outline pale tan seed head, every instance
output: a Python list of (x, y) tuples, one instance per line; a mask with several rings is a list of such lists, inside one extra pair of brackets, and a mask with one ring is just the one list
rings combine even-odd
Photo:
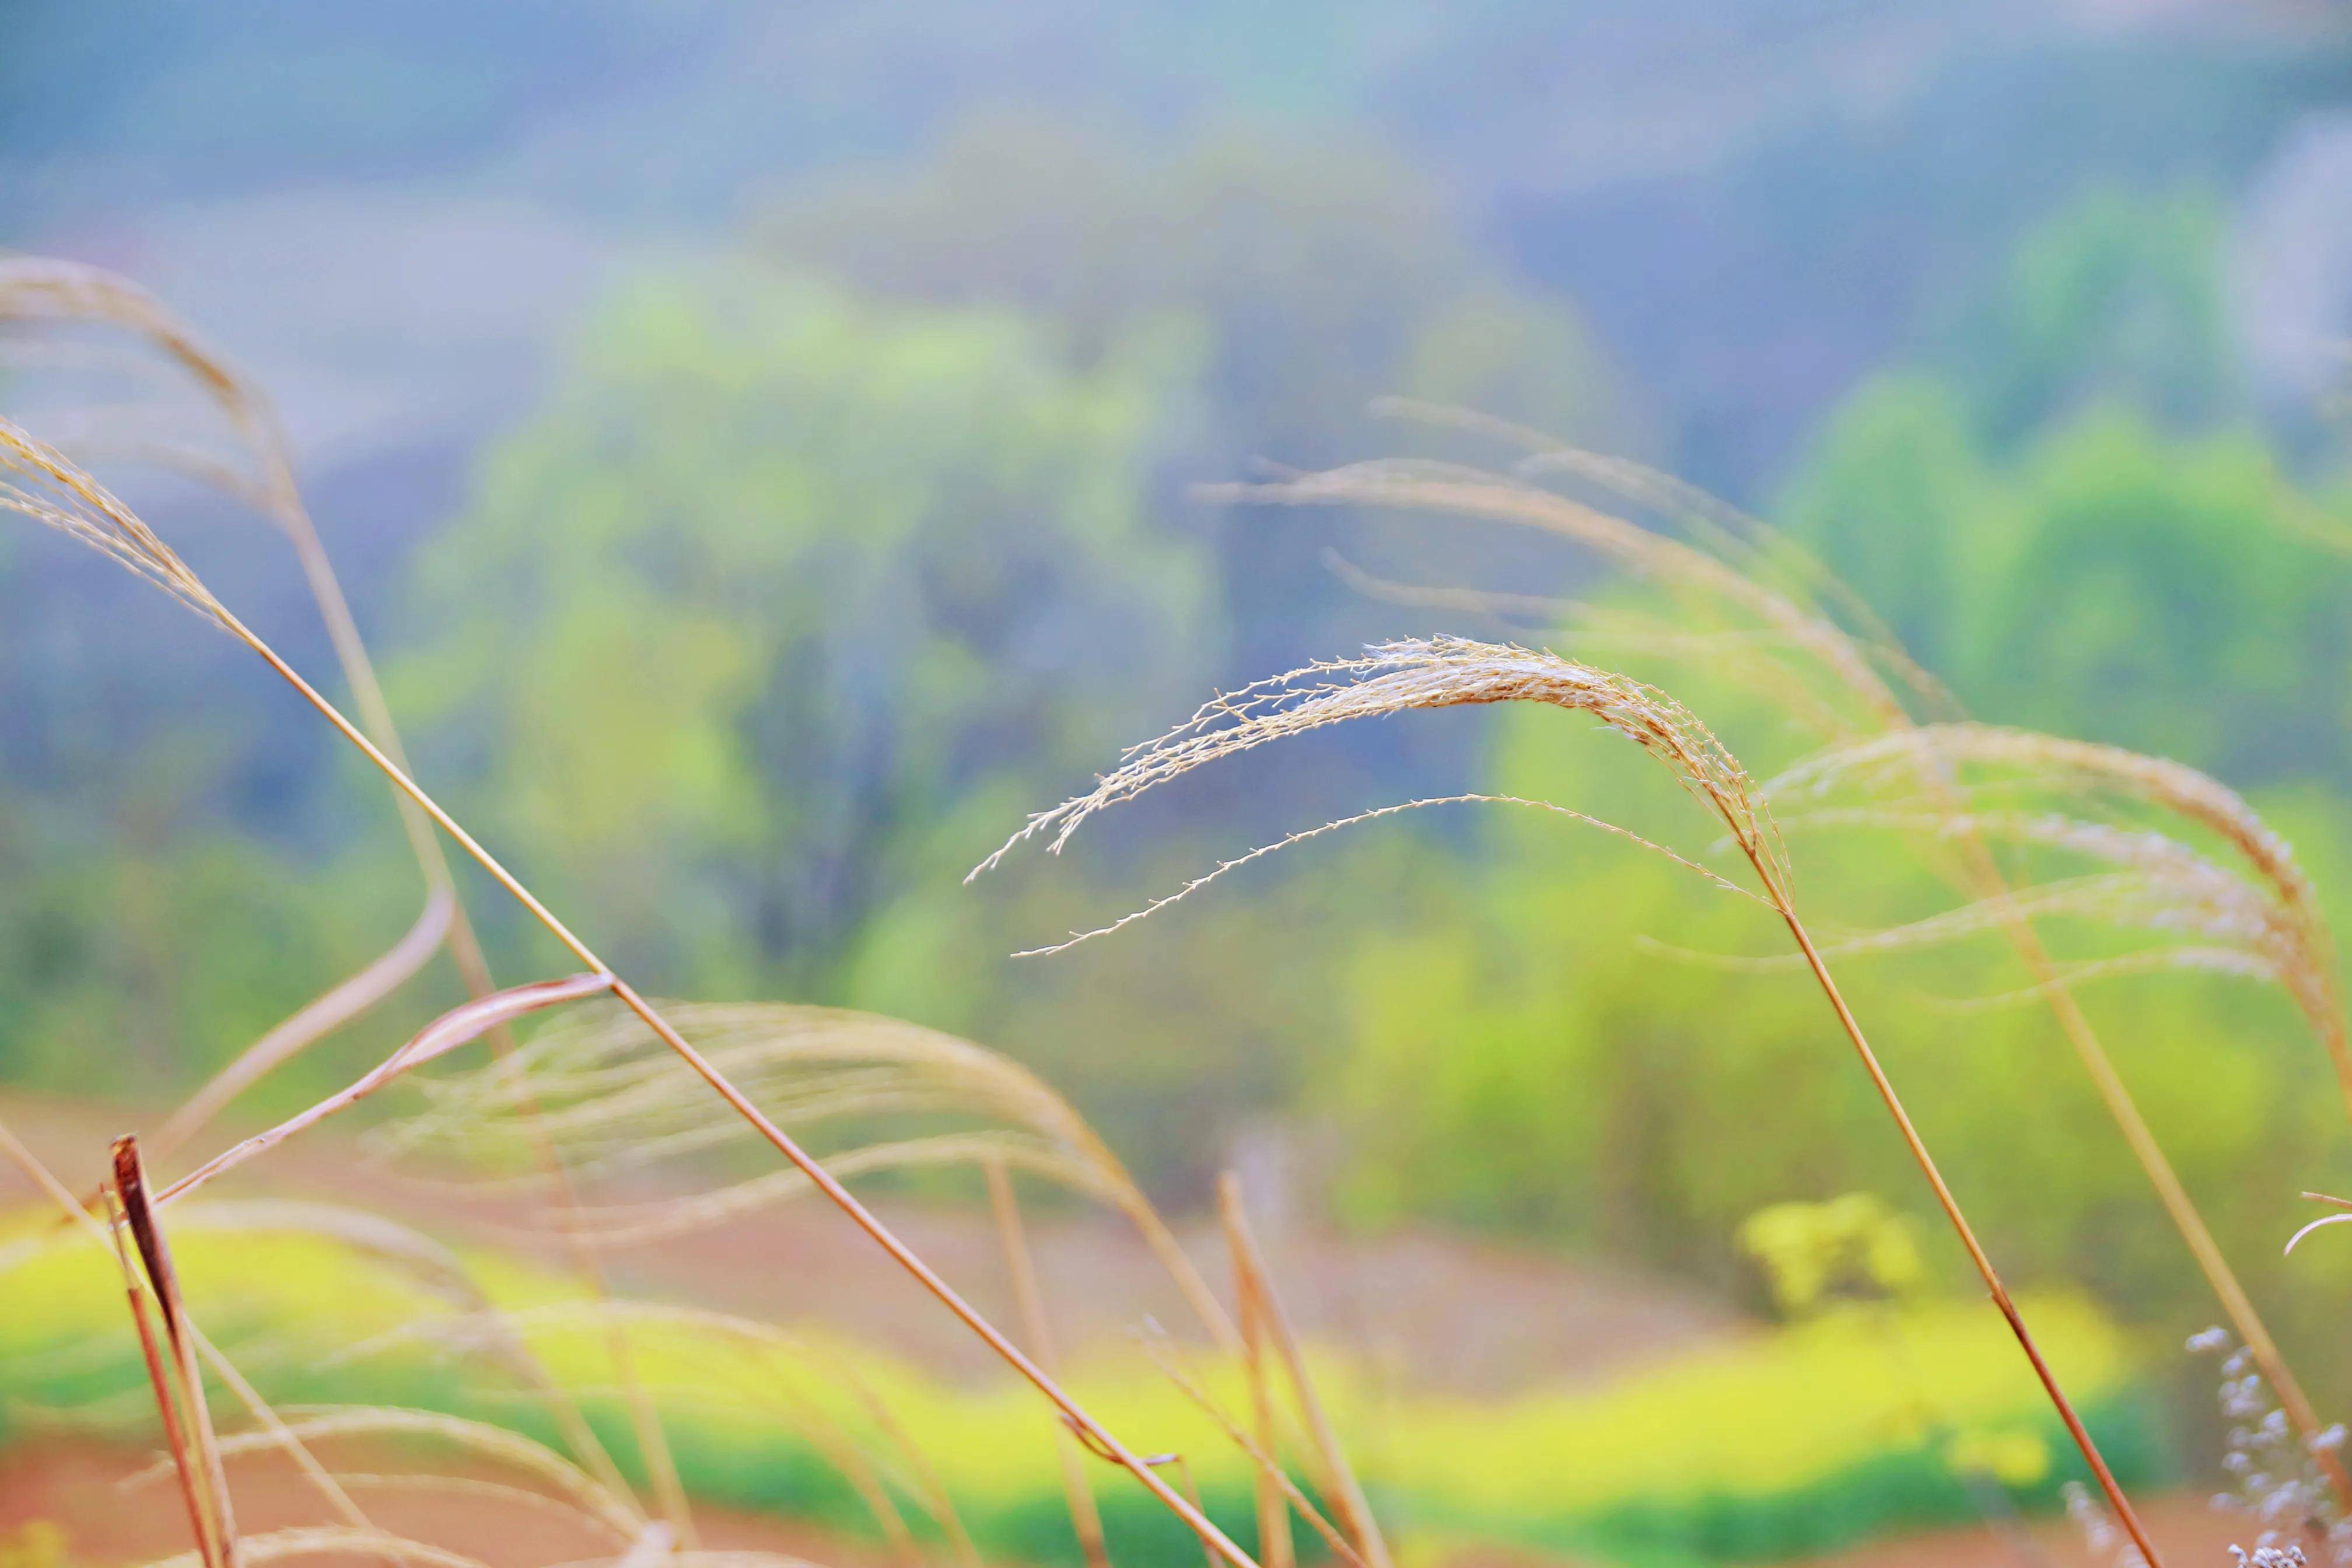
[(1741, 766), (1702, 723), (1666, 694), (1622, 676), (1525, 647), (1446, 637), (1378, 644), (1360, 658), (1317, 663), (1215, 699), (1168, 733), (1128, 750), (1120, 766), (1087, 792), (1034, 816), (970, 874), (989, 870), (1024, 841), (1041, 837), (1056, 852), (1095, 815), (1197, 769), (1267, 743), (1349, 721), (1411, 711), (1527, 701), (1584, 713), (1650, 754), (1726, 827), (1763, 881), (1765, 895), (1778, 907), (1789, 899), (1787, 865), (1777, 832)]
[[(2257, 976), (2281, 984), (2345, 1068), (2345, 1020), (2335, 942), (2314, 889), (2289, 845), (2238, 793), (2193, 767), (2115, 747), (1986, 724), (1925, 725), (1825, 752), (1770, 781), (1764, 790), (1791, 824), (1888, 826), (2047, 849), (2092, 865), (2095, 872), (2012, 892), (1857, 942), (1891, 947), (1970, 934), (2013, 914), (2062, 914), (2158, 934), (2173, 945), (2147, 954), (2105, 959), (2064, 976), (2075, 980), (2141, 973), (2166, 963)], [(1865, 805), (1813, 806), (1859, 796)]]
[(89, 545), (167, 592), (203, 616), (227, 630), (242, 635), (237, 622), (178, 556), (137, 516), (79, 468), (9, 421), (0, 417), (0, 509), (13, 510)]

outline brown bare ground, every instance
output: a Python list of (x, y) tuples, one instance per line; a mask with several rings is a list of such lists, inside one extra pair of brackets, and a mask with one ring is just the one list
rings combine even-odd
[[(122, 1488), (122, 1481), (148, 1463), (146, 1454), (78, 1442), (43, 1442), (0, 1456), (0, 1543), (26, 1523), (47, 1520), (66, 1528), (68, 1560), (79, 1568), (142, 1562), (188, 1550), (187, 1524), (165, 1487)], [(374, 1522), (395, 1533), (474, 1556), (494, 1568), (519, 1568), (614, 1555), (615, 1542), (565, 1518), (518, 1507), (504, 1500), (448, 1492), (394, 1490), (352, 1485), (352, 1497)], [(835, 1568), (884, 1568), (892, 1561), (877, 1546), (782, 1519), (698, 1508), (695, 1520), (705, 1547), (782, 1552)], [(239, 1459), (232, 1476), (239, 1529), (247, 1534), (331, 1521), (316, 1492), (290, 1464), (273, 1455)], [(335, 1568), (373, 1568), (382, 1558), (359, 1553), (304, 1559)], [(365, 1456), (346, 1447), (336, 1454), (336, 1468), (369, 1469)], [(415, 1473), (414, 1456), (404, 1455), (379, 1468)]]
[[(0, 1543), (35, 1520), (64, 1523), (69, 1559), (79, 1568), (109, 1568), (185, 1550), (185, 1521), (154, 1488), (125, 1492), (120, 1481), (145, 1462), (146, 1456), (83, 1443), (56, 1443), (0, 1457)], [(472, 1555), (495, 1568), (535, 1568), (544, 1563), (612, 1555), (613, 1543), (563, 1520), (527, 1513), (490, 1498), (373, 1491), (362, 1486), (353, 1493), (373, 1520), (391, 1530)], [(2035, 1557), (2025, 1556), (1982, 1529), (1937, 1531), (1876, 1542), (1807, 1563), (1803, 1568), (2112, 1568), (2094, 1557), (2068, 1521), (2046, 1519), (2029, 1526)], [(876, 1544), (786, 1520), (698, 1508), (696, 1520), (705, 1546), (782, 1552), (833, 1568), (889, 1568), (890, 1559)], [(2169, 1563), (2198, 1568), (2227, 1568), (2229, 1545), (2246, 1539), (2242, 1521), (2212, 1510), (2202, 1496), (2175, 1494), (2144, 1500), (2144, 1520)], [(240, 1526), (249, 1533), (321, 1521), (320, 1501), (290, 1467), (270, 1457), (241, 1461), (235, 1480)], [(1566, 1561), (1518, 1548), (1470, 1546), (1448, 1552), (1437, 1568), (1566, 1568)], [(365, 1568), (374, 1558), (317, 1559), (331, 1568)]]

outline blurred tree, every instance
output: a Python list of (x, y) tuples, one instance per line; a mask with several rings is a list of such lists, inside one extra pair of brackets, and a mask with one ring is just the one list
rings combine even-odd
[(436, 770), (567, 906), (593, 910), (599, 938), (669, 985), (833, 990), (868, 916), (920, 879), (950, 885), (1001, 829), (1197, 689), (1217, 622), (1200, 545), (1146, 519), (1159, 438), (1185, 396), (1188, 353), (1170, 331), (1129, 332), (1074, 370), (1050, 331), (1002, 309), (883, 305), (747, 266), (644, 281), (600, 314), (562, 394), (488, 460), (470, 507), (419, 559), (411, 647), (397, 668), (397, 699), (423, 721)]
[(2170, 429), (2195, 429), (2238, 414), (2247, 407), (2243, 370), (2227, 301), (2224, 271), (2225, 213), (2220, 201), (2201, 193), (2147, 195), (2109, 187), (2075, 201), (2023, 238), (1981, 296), (1961, 310), (1938, 357), (1950, 367), (1967, 399), (1979, 436), (1995, 449), (2007, 449), (2102, 400), (2124, 400)]
[(2116, 404), (2089, 410), (2049, 430), (2005, 468), (1979, 458), (1965, 431), (1958, 395), (1945, 383), (1915, 374), (1869, 383), (1838, 410), (1785, 492), (1782, 511), (1790, 531), (1850, 582), (1979, 716), (2175, 756), (2243, 783), (2319, 775), (2349, 783), (2341, 740), (2311, 714), (2333, 710), (2329, 674), (2352, 655), (2351, 606), (2334, 586), (2338, 569), (2308, 521), (2334, 504), (2299, 490), (2258, 436), (2242, 430), (2193, 439), (2165, 437), (2140, 414)]
[(1828, 563), (1885, 620), (1917, 659), (1931, 669), (1948, 669), (1958, 626), (1954, 578), (1967, 552), (1967, 521), (1984, 503), (1990, 478), (1968, 428), (1965, 407), (1949, 384), (1925, 374), (1889, 374), (1868, 382), (1834, 410), (1777, 510), (1789, 533)]
[[(1065, 122), (999, 115), (976, 118), (950, 137), (933, 162), (891, 176), (836, 184), (771, 205), (762, 232), (775, 252), (875, 290), (928, 300), (1009, 303), (1067, 323), (1082, 354), (1171, 316), (1192, 324), (1205, 347), (1202, 405), (1177, 463), (1184, 479), (1226, 481), (1262, 459), (1307, 468), (1396, 448), (1400, 434), (1367, 416), (1370, 400), (1396, 393), (1459, 403), (1604, 449), (1642, 455), (1652, 447), (1652, 416), (1570, 303), (1526, 290), (1481, 252), (1468, 216), (1440, 184), (1379, 148), (1318, 143), (1265, 131), (1200, 138), (1173, 156), (1153, 159)], [(1236, 634), (1225, 674), (1246, 679), (1361, 640), (1371, 629), (1324, 566), (1323, 546), (1347, 528), (1339, 519), (1294, 517), (1273, 528), (1246, 514), (1223, 526), (1221, 584)], [(1389, 548), (1461, 572), (1462, 543), (1395, 534)]]
[(2136, 415), (2112, 409), (2090, 413), (2042, 440), (1998, 494), (1965, 519), (1968, 556), (1955, 587), (1967, 602), (1951, 666), (1957, 686), (1984, 717), (2122, 743), (2189, 761), (2242, 784), (2342, 772), (2342, 739), (2312, 718), (2334, 706), (2329, 691), (2346, 656), (2346, 602), (2334, 563), (2289, 528), (2294, 510), (2306, 505), (2262, 442), (2249, 434), (2168, 441)]

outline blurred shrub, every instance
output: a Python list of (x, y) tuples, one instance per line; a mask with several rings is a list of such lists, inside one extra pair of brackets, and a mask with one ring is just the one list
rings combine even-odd
[(2007, 449), (2102, 402), (2126, 401), (2174, 431), (2193, 430), (2245, 412), (2248, 398), (2225, 278), (2228, 213), (2222, 201), (2202, 189), (2149, 193), (2111, 185), (2092, 189), (2026, 233), (2001, 267), (1961, 306), (1938, 351), (1967, 395), (1977, 434), (1997, 449)]
[(746, 268), (647, 280), (613, 302), (586, 334), (576, 368), (549, 409), (492, 454), (467, 510), (422, 553), (395, 696), (418, 721), (436, 776), (545, 882), (558, 906), (597, 909), (600, 937), (667, 984), (727, 994), (782, 981), (822, 984), (873, 912), (920, 879), (954, 879), (1019, 800), (1041, 798), (1198, 685), (1217, 621), (1198, 543), (1146, 519), (1156, 448), (1189, 374), (1183, 344), (1164, 333), (1123, 339), (1088, 370), (1071, 369), (1049, 330), (1004, 310), (874, 305), (830, 288)]

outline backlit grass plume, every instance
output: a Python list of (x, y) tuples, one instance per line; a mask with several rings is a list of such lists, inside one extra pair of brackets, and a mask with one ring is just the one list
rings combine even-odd
[(2130, 1505), (2054, 1374), (1936, 1164), (1799, 916), (1778, 832), (1745, 771), (1706, 728), (1671, 697), (1623, 677), (1529, 648), (1445, 637), (1381, 644), (1359, 658), (1313, 665), (1204, 704), (1188, 721), (1131, 750), (1092, 790), (1034, 816), (971, 874), (988, 870), (1021, 842), (1045, 836), (1056, 852), (1095, 815), (1207, 765), (1264, 745), (1340, 723), (1418, 710), (1528, 701), (1581, 713), (1644, 750), (1726, 829), (1753, 872), (1764, 900), (1785, 924), (1934, 1194), (2113, 1510), (2151, 1568), (2160, 1562)]
[(1342, 722), (1409, 711), (1529, 700), (1585, 712), (1655, 758), (1720, 820), (1775, 898), (1785, 897), (1786, 866), (1780, 842), (1744, 772), (1710, 731), (1665, 694), (1633, 680), (1528, 648), (1448, 637), (1378, 644), (1360, 658), (1314, 664), (1206, 702), (1185, 722), (1155, 740), (1129, 749), (1118, 769), (1100, 780), (1093, 790), (1035, 816), (966, 878), (992, 869), (1016, 845), (1044, 835), (1056, 853), (1089, 817), (1201, 766), (1281, 739)]
[(217, 598), (149, 527), (96, 481), (53, 449), (34, 439), (5, 419), (0, 419), (0, 509), (10, 510), (82, 542), (165, 591), (204, 618), (235, 634), (242, 628)]
[[(1937, 848), (1936, 866), (1977, 910), (1970, 917), (2010, 942), (2202, 1276), (2307, 1443), (2327, 1433), (2074, 993), (2072, 982), (2129, 972), (2129, 963), (2095, 972), (2063, 964), (2050, 953), (2037, 920), (2037, 892), (2019, 893), (1995, 848), (1994, 822), (1973, 812), (1943, 763), (1904, 739), (1919, 727), (1955, 724), (1966, 717), (1951, 693), (1916, 664), (1860, 596), (1810, 554), (1761, 521), (1683, 481), (1621, 458), (1590, 452), (1489, 416), (1402, 399), (1382, 399), (1376, 412), (1486, 439), (1517, 457), (1501, 472), (1459, 465), (1388, 459), (1250, 485), (1208, 487), (1208, 497), (1255, 505), (1387, 509), (1448, 525), (1491, 524), (1531, 530), (1583, 550), (1649, 588), (1660, 604), (1578, 603), (1454, 585), (1390, 583), (1335, 559), (1339, 574), (1370, 596), (1513, 626), (1570, 626), (1581, 643), (1732, 681), (1757, 694), (1780, 719), (1835, 751), (1884, 746), (1890, 769), (1908, 766), (1921, 805), (1909, 824)], [(2222, 787), (2159, 764), (2140, 782), (2150, 804), (2199, 821), (2238, 816)], [(2352, 1477), (2326, 1447), (2317, 1450), (2341, 1508), (2352, 1510)], [(2342, 1008), (2335, 1005), (2319, 1032), (2339, 1052)], [(2308, 1013), (2326, 997), (2308, 985), (2297, 996)], [(2332, 987), (2333, 962), (2318, 966)]]
[[(898, 1019), (843, 1009), (782, 1004), (662, 1004), (663, 1012), (697, 1038), (709, 1060), (842, 1176), (925, 1166), (1006, 1164), (1109, 1205), (1136, 1227), (1211, 1336), (1230, 1348), (1235, 1342), (1228, 1316), (1122, 1163), (1064, 1097), (1010, 1057), (967, 1040)], [(683, 1163), (692, 1156), (742, 1142), (751, 1131), (716, 1102), (633, 1013), (612, 1007), (570, 1011), (541, 1028), (514, 1058), (527, 1079), (497, 1063), (428, 1082), (426, 1109), (381, 1132), (377, 1145), (390, 1158), (432, 1153), (434, 1167), (488, 1167), (484, 1182), (499, 1183), (498, 1167), (519, 1168), (531, 1137), (551, 1136), (583, 1188), (608, 1182), (641, 1190), (648, 1170), (662, 1171), (675, 1196), (533, 1213), (539, 1224), (580, 1226), (601, 1246), (633, 1246), (725, 1225), (741, 1215), (812, 1194), (812, 1184), (791, 1170), (713, 1184)], [(535, 1190), (541, 1179), (527, 1172), (508, 1181)]]
[[(2289, 844), (2233, 790), (2192, 767), (2114, 747), (1987, 725), (1943, 723), (1826, 752), (1770, 781), (1769, 795), (1829, 825), (1880, 822), (1952, 837), (1965, 833), (2055, 855), (2089, 871), (2036, 883), (2004, 896), (2009, 905), (2162, 939), (2157, 946), (2067, 965), (2062, 975), (2069, 983), (2175, 966), (2243, 975), (2276, 984), (2290, 996), (2329, 1054), (2352, 1111), (2352, 1060), (2335, 942), (2314, 889)], [(1926, 944), (1971, 935), (2003, 918), (2000, 900), (1981, 901), (1842, 945), (1857, 950)], [(1941, 782), (1932, 792), (1919, 787), (1924, 767)]]

